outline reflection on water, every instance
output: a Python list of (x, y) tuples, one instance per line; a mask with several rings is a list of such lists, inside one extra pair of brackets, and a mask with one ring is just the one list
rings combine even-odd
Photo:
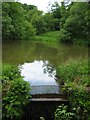
[(9, 64), (13, 64), (20, 65), (21, 73), (22, 76), (24, 76), (24, 80), (29, 81), (32, 87), (32, 91), (33, 95), (36, 91), (36, 93), (49, 93), (55, 92), (56, 94), (59, 90), (57, 82), (55, 80), (55, 76), (56, 72), (54, 68), (57, 67), (57, 66), (69, 61), (70, 60), (76, 60), (85, 58), (88, 59), (88, 48), (83, 46), (69, 45), (62, 45), (58, 43), (54, 42), (37, 42), (37, 41), (32, 42), (27, 41), (23, 42), (19, 41), (14, 41), (6, 42), (7, 41), (3, 42), (2, 49), (3, 53), (2, 55), (3, 63)]
[(21, 74), (24, 78), (25, 81), (29, 81), (31, 85), (31, 86), (40, 85), (57, 85), (56, 81), (55, 80), (56, 70), (52, 69), (52, 68), (50, 65), (48, 68), (48, 61), (44, 61), (40, 60), (42, 61), (35, 61), (31, 63), (23, 63), (25, 64), (21, 65), (20, 70), (21, 68)]
[(2, 53), (3, 63), (17, 64), (16, 65), (25, 63), (26, 62), (30, 63), (34, 61), (34, 60), (41, 61), (39, 60), (50, 61), (48, 62), (54, 66), (54, 67), (61, 64), (61, 63), (65, 63), (66, 62), (70, 59), (75, 59), (73, 60), (77, 59), (76, 60), (80, 58), (84, 58), (88, 56), (88, 51), (87, 47), (72, 45), (63, 45), (53, 42), (48, 43), (50, 42), (43, 43), (39, 42), (18, 42), (12, 41), (14, 42), (7, 42), (3, 43), (2, 50), (3, 48), (3, 55)]
[(50, 94), (60, 94), (61, 93), (59, 85), (40, 85), (36, 86), (31, 86), (31, 92), (30, 92), (32, 95), (37, 94), (47, 94), (45, 93)]
[(21, 71), (21, 76), (23, 76), (25, 81), (29, 81), (31, 85), (32, 91), (31, 89), (31, 94), (36, 94), (51, 93), (59, 93), (59, 86), (55, 80), (56, 70), (51, 66), (50, 66), (48, 61), (44, 61), (40, 60), (42, 61), (37, 61), (35, 60), (34, 62), (30, 63), (24, 63), (24, 64), (19, 66)]

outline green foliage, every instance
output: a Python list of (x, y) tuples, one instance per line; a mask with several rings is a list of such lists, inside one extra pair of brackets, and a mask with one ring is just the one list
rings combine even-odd
[(60, 13), (59, 11), (60, 9), (60, 7), (57, 3), (56, 6), (56, 10), (52, 10), (52, 12), (50, 13), (43, 14), (43, 12), (37, 9), (37, 7), (32, 5), (22, 4), (18, 2), (6, 2), (4, 3), (3, 1), (2, 6), (2, 36), (3, 40), (30, 40), (34, 39), (36, 34), (37, 34), (37, 35), (48, 31), (59, 30), (60, 26), (59, 28), (59, 23), (60, 19), (58, 14)]
[(73, 120), (74, 114), (75, 113), (73, 113), (68, 110), (68, 106), (64, 105), (60, 105), (60, 107), (59, 105), (55, 112), (54, 115), (55, 113), (55, 120)]
[(58, 82), (62, 85), (62, 89), (67, 93), (69, 102), (70, 103), (69, 107), (74, 114), (75, 114), (75, 118), (73, 119), (78, 120), (85, 120), (85, 119), (89, 120), (90, 118), (89, 114), (90, 112), (90, 89), (89, 91), (90, 87), (90, 70), (88, 65), (88, 61), (86, 60), (80, 60), (76, 61), (72, 61), (63, 65), (59, 66), (57, 69)]
[(66, 21), (69, 15), (69, 6), (70, 5), (66, 6), (63, 1), (61, 4), (60, 14), (61, 13), (60, 26), (60, 30), (64, 28), (65, 21)]
[(23, 114), (23, 110), (24, 106), (25, 105), (30, 101), (28, 100), (30, 96), (29, 94), (30, 90), (30, 84), (28, 82), (24, 81), (20, 75), (20, 72), (16, 66), (10, 65), (3, 65), (2, 74), (2, 97), (3, 95), (2, 99), (3, 103), (2, 105), (3, 113), (3, 118), (2, 118), (3, 120), (7, 119), (8, 120), (15, 119), (19, 119), (21, 118)]
[[(2, 5), (2, 36), (3, 40), (30, 40), (35, 39), (35, 35), (37, 35), (50, 31), (55, 31), (60, 30), (60, 35), (58, 39), (63, 43), (70, 43), (87, 44), (85, 45), (90, 44), (89, 41), (89, 35), (90, 17), (88, 17), (90, 13), (90, 7), (88, 3), (86, 2), (75, 2), (77, 3), (72, 2), (71, 4), (65, 5), (63, 1), (61, 4), (61, 7), (56, 1), (51, 7), (51, 11), (47, 13), (43, 14), (43, 12), (37, 9), (37, 7), (32, 5), (22, 4), (18, 2), (3, 2)], [(46, 37), (45, 39), (47, 39)]]
[(65, 29), (61, 29), (59, 35), (60, 42), (65, 43), (72, 43), (71, 37), (69, 31), (68, 33)]
[[(90, 8), (89, 4), (86, 2), (75, 2), (77, 3), (73, 3), (65, 7), (65, 5), (62, 5), (61, 8), (61, 12), (62, 18), (61, 16), (60, 23), (61, 27), (60, 36), (62, 33), (62, 36), (66, 36), (67, 37), (68, 35), (67, 34), (71, 35), (70, 36), (69, 35), (69, 39), (65, 39), (66, 38), (62, 37), (60, 38), (61, 42), (68, 43), (68, 40), (70, 39), (71, 44), (72, 43), (85, 44), (90, 44), (89, 41), (89, 28), (88, 30), (90, 22), (88, 21), (90, 21), (87, 12), (87, 10), (89, 14), (90, 12), (89, 8)], [(63, 28), (66, 32), (65, 33), (63, 32), (62, 31)]]
[(55, 30), (60, 30), (60, 25), (61, 13), (61, 9), (59, 4), (57, 3), (59, 2), (55, 2), (53, 5), (52, 3), (51, 10), (54, 20), (55, 24)]
[(24, 10), (29, 11), (30, 10), (37, 9), (37, 7), (33, 5), (22, 4), (22, 8), (23, 6)]
[[(59, 37), (59, 31), (51, 31), (53, 32), (48, 32), (40, 34), (41, 35), (36, 36), (36, 40), (43, 41), (58, 41)], [(53, 35), (53, 39), (52, 37)]]
[(44, 117), (40, 117), (40, 120), (45, 120)]
[(17, 2), (6, 2), (4, 3), (3, 1), (2, 6), (2, 39), (5, 40), (22, 40), (27, 39), (25, 40), (30, 39), (32, 39), (35, 35), (35, 29), (32, 25), (32, 23), (28, 22), (27, 17), (26, 18), (27, 11), (23, 9), (25, 8), (22, 7), (22, 4)]
[[(86, 82), (82, 79), (84, 78), (88, 78), (88, 76), (90, 73), (89, 66), (88, 65), (88, 61), (86, 60), (82, 61), (78, 60), (79, 61), (72, 61), (71, 59), (70, 63), (67, 63), (58, 67), (57, 70), (57, 74), (60, 78), (60, 81), (65, 80), (65, 82), (70, 82), (68, 81), (76, 82), (74, 81), (79, 82), (80, 82), (80, 85), (82, 83), (83, 84)], [(89, 82), (88, 84), (90, 85)]]

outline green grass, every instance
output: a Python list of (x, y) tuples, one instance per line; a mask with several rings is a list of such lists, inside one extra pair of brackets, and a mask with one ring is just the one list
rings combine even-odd
[(36, 40), (43, 41), (49, 41), (53, 42), (54, 41), (58, 41), (59, 39), (59, 32), (61, 31), (49, 31), (51, 32), (47, 32), (36, 36)]

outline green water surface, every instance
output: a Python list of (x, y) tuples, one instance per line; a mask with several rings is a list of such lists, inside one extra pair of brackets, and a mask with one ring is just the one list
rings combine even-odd
[(60, 87), (56, 81), (56, 67), (61, 64), (63, 64), (70, 61), (71, 60), (88, 59), (88, 48), (82, 46), (70, 45), (62, 45), (58, 43), (54, 42), (36, 42), (38, 41), (31, 42), (25, 41), (17, 42), (19, 41), (15, 41), (11, 42), (4, 42), (2, 48), (3, 48), (3, 52), (2, 56), (3, 60), (3, 63), (8, 64), (13, 64), (18, 65), (18, 66), (21, 71), (21, 75), (25, 81), (29, 81), (31, 86), (31, 94), (37, 94), (54, 93), (56, 94), (60, 93)]
[(18, 42), (19, 41), (15, 41), (11, 42), (4, 42), (2, 48), (3, 53), (2, 55), (3, 63), (15, 64), (17, 65), (21, 64), (34, 62), (35, 60), (39, 61), (41, 60), (50, 62), (48, 63), (54, 66), (57, 66), (63, 63), (67, 62), (71, 59), (77, 60), (78, 59), (88, 58), (88, 48), (83, 46), (71, 45), (62, 45), (58, 43), (54, 42), (35, 42), (37, 41), (33, 42), (24, 41)]

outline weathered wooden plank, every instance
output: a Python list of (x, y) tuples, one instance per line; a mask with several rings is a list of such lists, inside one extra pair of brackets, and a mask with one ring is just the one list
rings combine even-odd
[(60, 101), (69, 101), (67, 99), (59, 98), (33, 98), (29, 100), (35, 102), (33, 101), (37, 102), (41, 101), (39, 102), (43, 101), (41, 102), (45, 101), (49, 101), (47, 102), (51, 101), (55, 102)]

